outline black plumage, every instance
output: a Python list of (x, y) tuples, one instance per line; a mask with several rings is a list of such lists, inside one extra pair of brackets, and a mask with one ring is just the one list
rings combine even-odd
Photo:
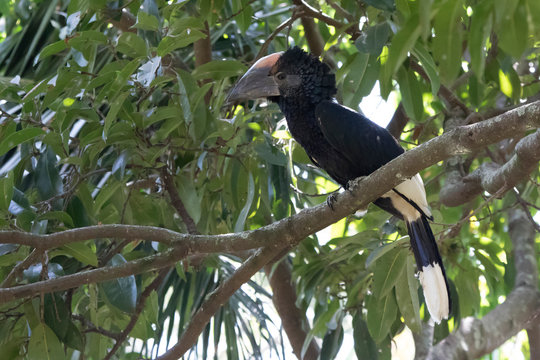
[[(266, 97), (278, 104), (286, 119), (290, 132), (295, 139), (305, 150), (315, 165), (322, 168), (341, 185), (346, 187), (349, 181), (361, 176), (366, 176), (404, 152), (402, 148), (389, 132), (357, 112), (335, 102), (333, 98), (336, 92), (334, 75), (330, 73), (329, 67), (317, 58), (296, 47), (281, 53), (269, 55), (253, 65), (228, 96), (230, 101), (259, 97)], [(428, 308), (433, 319), (438, 322), (448, 316), (450, 305), (448, 286), (444, 269), (428, 220), (431, 216), (421, 178), (416, 175), (375, 201), (376, 205), (406, 221), (411, 244), (417, 264)]]

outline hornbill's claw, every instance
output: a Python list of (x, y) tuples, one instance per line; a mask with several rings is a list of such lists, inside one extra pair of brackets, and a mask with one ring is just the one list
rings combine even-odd
[(333, 192), (327, 197), (326, 202), (328, 206), (331, 210), (334, 210), (334, 204), (337, 200), (337, 192)]

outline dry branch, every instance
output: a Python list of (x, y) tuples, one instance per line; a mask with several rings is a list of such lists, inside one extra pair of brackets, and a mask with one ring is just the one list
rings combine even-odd
[(64, 290), (85, 284), (104, 281), (167, 267), (188, 255), (200, 253), (240, 251), (275, 244), (275, 239), (279, 238), (283, 240), (278, 246), (282, 249), (293, 247), (306, 237), (318, 231), (361, 208), (380, 196), (399, 183), (423, 169), (449, 157), (470, 152), (507, 138), (519, 136), (526, 131), (540, 127), (540, 101), (523, 106), (491, 119), (474, 124), (459, 127), (407, 152), (379, 169), (368, 177), (356, 181), (351, 190), (338, 195), (333, 211), (324, 204), (303, 210), (292, 216), (256, 230), (233, 234), (215, 235), (189, 235), (154, 227), (120, 225), (106, 225), (75, 229), (54, 234), (42, 235), (10, 231), (0, 231), (0, 243), (13, 243), (46, 249), (72, 242), (106, 237), (111, 238), (128, 238), (160, 241), (170, 246), (169, 250), (159, 254), (128, 262), (116, 267), (106, 267), (12, 288), (0, 289), (0, 303), (45, 293)]
[[(301, 355), (303, 346), (307, 335), (306, 327), (309, 325), (305, 312), (302, 312), (296, 305), (297, 300), (296, 291), (292, 282), (290, 266), (285, 259), (274, 265), (268, 264), (264, 268), (268, 278), (273, 293), (272, 300), (277, 312), (281, 318), (282, 325), (289, 340), (294, 353), (298, 359), (302, 359)], [(320, 348), (313, 338), (305, 354), (303, 360), (315, 360), (319, 358)]]
[(269, 246), (257, 252), (238, 268), (234, 274), (218, 286), (212, 293), (208, 295), (207, 299), (197, 311), (185, 329), (179, 341), (163, 355), (157, 358), (157, 360), (175, 360), (179, 358), (195, 345), (200, 334), (213, 316), (226, 301), (245, 283), (259, 270), (281, 252), (282, 248)]
[(458, 206), (471, 200), (483, 192), (486, 191), (492, 194), (504, 187), (510, 189), (528, 177), (531, 172), (538, 167), (538, 163), (540, 160), (540, 131), (537, 131), (525, 137), (518, 142), (515, 149), (514, 154), (511, 159), (501, 166), (493, 162), (485, 163), (471, 173), (464, 177), (456, 176), (449, 178), (441, 191), (440, 196), (441, 202), (447, 206)]

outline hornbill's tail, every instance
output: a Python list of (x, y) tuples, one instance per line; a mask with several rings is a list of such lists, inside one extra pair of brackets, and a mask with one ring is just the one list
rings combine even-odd
[(449, 314), (451, 303), (448, 284), (442, 260), (438, 250), (436, 242), (427, 219), (423, 214), (416, 221), (406, 221), (412, 249), (416, 260), (417, 266), (427, 308), (433, 320), (438, 324), (443, 319), (447, 319)]

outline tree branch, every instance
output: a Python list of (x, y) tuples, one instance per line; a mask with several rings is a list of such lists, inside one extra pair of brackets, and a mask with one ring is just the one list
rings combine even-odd
[(409, 120), (409, 118), (406, 114), (402, 103), (400, 102), (392, 118), (388, 124), (386, 128), (396, 139), (399, 139), (402, 132)]
[(259, 50), (259, 51), (255, 57), (253, 62), (255, 62), (266, 54), (269, 45), (274, 38), (284, 29), (292, 25), (293, 22), (301, 16), (301, 12), (296, 9), (294, 9), (292, 16), (277, 27), (264, 42)]
[(4, 288), (11, 287), (15, 282), (18, 277), (22, 275), (23, 271), (40, 260), (45, 250), (33, 248), (35, 249), (22, 261), (15, 266), (13, 268), (0, 285), (0, 288)]
[(16, 243), (43, 249), (48, 249), (72, 242), (105, 237), (132, 238), (159, 241), (172, 247), (168, 250), (159, 254), (128, 262), (116, 267), (106, 267), (7, 289), (0, 289), (0, 304), (17, 299), (77, 287), (83, 284), (104, 281), (167, 267), (188, 255), (199, 253), (209, 253), (239, 251), (275, 245), (275, 238), (284, 240), (279, 245), (282, 249), (296, 246), (303, 239), (363, 207), (403, 181), (430, 166), (449, 157), (470, 152), (500, 141), (506, 138), (520, 136), (523, 132), (540, 127), (540, 101), (523, 106), (491, 119), (470, 125), (462, 126), (429, 141), (401, 155), (365, 178), (355, 180), (349, 191), (337, 195), (333, 210), (325, 204), (305, 209), (292, 216), (255, 230), (223, 235), (187, 235), (164, 229), (152, 227), (121, 225), (106, 225), (75, 229), (47, 235), (42, 235), (10, 231), (0, 231), (0, 243)]
[(493, 162), (481, 164), (476, 170), (464, 177), (459, 176), (455, 176), (447, 180), (440, 193), (440, 201), (447, 206), (457, 206), (469, 201), (485, 191), (493, 194), (506, 185), (507, 189), (513, 188), (517, 184), (527, 178), (532, 171), (537, 168), (540, 160), (540, 129), (535, 132), (521, 139), (517, 144), (511, 159), (501, 166)]
[(218, 309), (246, 282), (267, 263), (282, 251), (282, 247), (272, 247), (270, 246), (258, 251), (236, 270), (235, 273), (222, 283), (209, 295), (204, 303), (197, 311), (183, 332), (178, 342), (164, 354), (156, 359), (158, 360), (176, 360), (183, 356), (191, 347), (195, 345), (200, 334)]
[(432, 321), (422, 323), (422, 327), (421, 332), (418, 333), (412, 332), (415, 346), (415, 360), (424, 360), (428, 355), (432, 347), (434, 332), (434, 325)]
[(344, 30), (351, 36), (351, 40), (354, 40), (362, 34), (358, 28), (358, 23), (351, 23), (349, 24), (340, 22), (325, 14), (321, 11), (314, 8), (302, 0), (295, 0), (295, 4), (299, 4), (302, 8), (305, 16), (315, 18), (337, 29)]
[(477, 358), (491, 352), (500, 346), (509, 338), (530, 324), (535, 322), (540, 314), (540, 296), (537, 286), (538, 276), (535, 252), (535, 232), (522, 209), (514, 208), (509, 210), (509, 234), (513, 244), (516, 273), (515, 287), (508, 296), (505, 302), (499, 305), (480, 320), (470, 317), (463, 319), (458, 330), (453, 333), (436, 345), (429, 354), (428, 359), (466, 359)]
[(310, 360), (314, 360), (318, 359), (320, 351), (318, 344), (313, 339), (310, 344), (303, 359), (301, 355), (304, 342), (307, 335), (306, 326), (309, 326), (305, 313), (302, 313), (296, 305), (297, 298), (295, 289), (292, 283), (291, 270), (285, 259), (273, 266), (268, 263), (264, 268), (273, 292), (272, 300), (277, 312), (280, 316), (283, 327), (286, 333), (294, 353), (298, 359)]
[(177, 190), (173, 176), (168, 171), (167, 167), (163, 167), (161, 170), (162, 179), (163, 179), (165, 187), (170, 196), (171, 203), (186, 226), (187, 229), (190, 234), (199, 234), (198, 230), (194, 221), (188, 213), (183, 203)]

